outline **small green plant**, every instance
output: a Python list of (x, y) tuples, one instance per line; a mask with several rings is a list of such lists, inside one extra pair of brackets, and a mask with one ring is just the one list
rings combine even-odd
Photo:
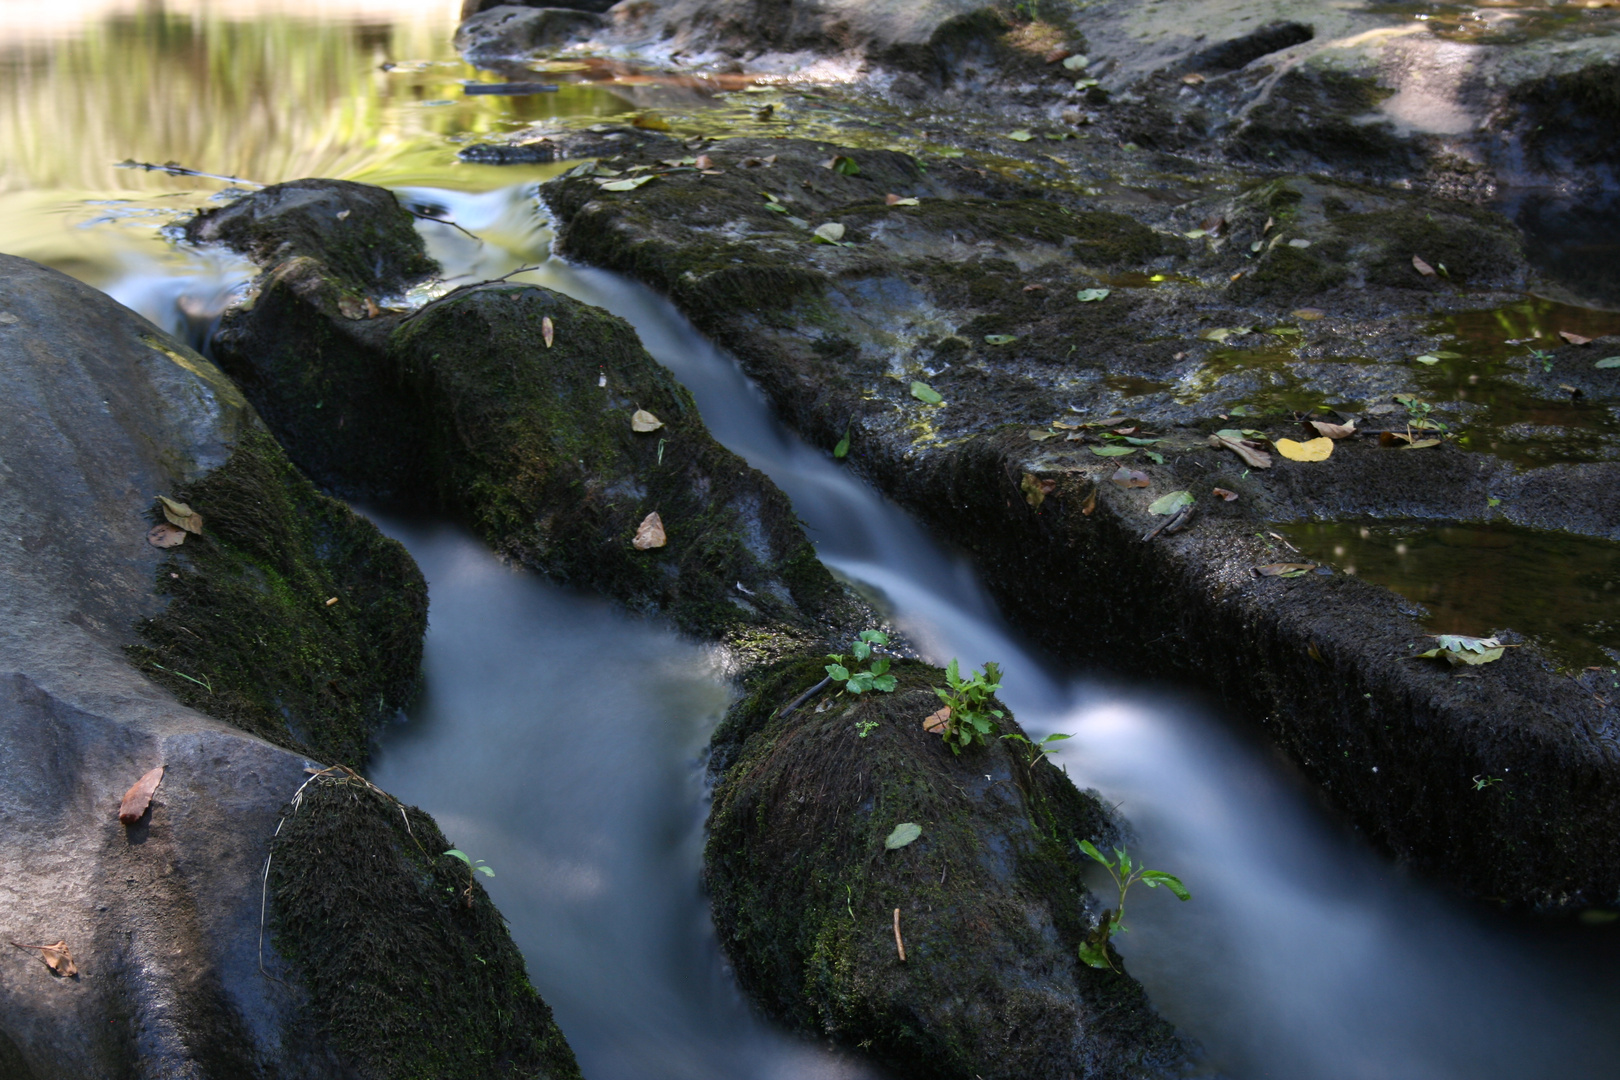
[(457, 858), (468, 866), (468, 884), (463, 893), (468, 909), (473, 906), (474, 873), (481, 873), (491, 878), (495, 876), (492, 868), (485, 864), (484, 859), (474, 860), (458, 849), (451, 848), (442, 854)]
[(1540, 349), (1532, 349), (1530, 351), (1531, 357), (1536, 361), (1541, 364), (1543, 373), (1551, 373), (1553, 366), (1553, 357), (1551, 353)]
[(961, 676), (958, 661), (954, 658), (946, 668), (947, 688), (936, 688), (936, 693), (947, 707), (929, 719), (939, 718), (937, 723), (927, 725), (929, 730), (937, 730), (954, 753), (959, 754), (963, 748), (976, 744), (982, 745), (998, 732), (998, 721), (1006, 717), (1002, 710), (988, 708), (989, 699), (1001, 688), (1001, 671), (995, 662), (986, 662), (982, 673), (973, 672), (965, 679)]
[(852, 663), (842, 654), (826, 654), (831, 663), (824, 667), (830, 679), (843, 685), (842, 689), (852, 694), (858, 694), (871, 690), (891, 693), (896, 687), (895, 677), (887, 673), (891, 661), (886, 657), (872, 658), (873, 647), (888, 644), (887, 634), (876, 630), (867, 630), (861, 632), (852, 645), (853, 661), (871, 661), (865, 670), (851, 670)]
[(1020, 734), (1013, 733), (1000, 736), (1002, 739), (1016, 742), (1024, 745), (1029, 755), (1027, 763), (1032, 767), (1040, 760), (1056, 752), (1048, 744), (1072, 738), (1070, 734), (1054, 733), (1048, 735), (1037, 743)]
[(1493, 785), (1498, 784), (1503, 782), (1503, 778), (1477, 775), (1472, 778), (1474, 790), (1478, 791), (1482, 791)]
[(869, 736), (872, 731), (881, 724), (877, 721), (873, 720), (859, 721), (856, 725), (858, 737), (863, 739)]
[(1115, 860), (1108, 859), (1087, 839), (1077, 842), (1082, 852), (1105, 867), (1119, 890), (1117, 909), (1105, 912), (1097, 928), (1079, 947), (1079, 958), (1092, 967), (1114, 969), (1106, 947), (1113, 933), (1126, 931), (1123, 918), (1126, 895), (1130, 886), (1139, 880), (1152, 889), (1164, 884), (1182, 902), (1191, 899), (1190, 893), (1178, 878), (1165, 872), (1148, 870), (1134, 863), (1125, 848), (1114, 848)]

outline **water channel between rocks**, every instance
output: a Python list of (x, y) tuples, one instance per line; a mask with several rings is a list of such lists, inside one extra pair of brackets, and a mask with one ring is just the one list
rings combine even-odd
[[(1195, 896), (1184, 906), (1157, 892), (1133, 900), (1132, 929), (1119, 948), (1160, 1009), (1207, 1049), (1211, 1068), (1234, 1077), (1322, 1080), (1607, 1076), (1620, 1055), (1614, 941), (1586, 926), (1513, 922), (1413, 883), (1326, 817), (1303, 786), (1232, 719), (1152, 687), (1096, 684), (1040, 655), (1005, 626), (970, 570), (834, 461), (779, 428), (760, 394), (662, 299), (614, 276), (545, 259), (548, 234), (527, 189), (490, 169), (458, 173), (464, 192), (420, 185), (440, 182), (451, 150), (443, 128), (407, 119), (490, 106), (438, 104), (425, 87), (407, 109), (380, 110), (398, 136), (390, 153), (343, 151), (345, 132), (381, 120), (362, 109), (339, 125), (304, 116), (244, 158), (224, 151), (190, 161), (278, 180), (318, 172), (388, 183), (494, 242), (479, 246), (442, 225), (422, 228), (451, 271), (493, 277), (531, 260), (543, 266), (525, 278), (615, 311), (635, 324), (649, 350), (691, 389), (714, 436), (766, 472), (787, 492), (828, 564), (872, 594), (932, 661), (1002, 662), (1008, 702), (1031, 733), (1073, 732), (1058, 759), (1077, 783), (1097, 788), (1131, 824), (1147, 863), (1180, 874)], [(407, 719), (383, 735), (372, 776), (385, 788), (435, 814), (452, 841), (497, 868), (489, 888), (591, 1080), (766, 1079), (876, 1076), (864, 1064), (782, 1034), (752, 1015), (723, 967), (700, 888), (704, 745), (729, 696), (714, 655), (659, 626), (502, 565), (466, 535), (443, 523), (380, 519), (411, 549), (431, 583), (425, 695)], [(106, 161), (146, 153), (146, 142), (113, 150), (112, 130), (99, 120), (84, 131), (93, 148), (56, 171), (35, 162), (36, 185), (1, 188), (6, 248), (80, 274), (163, 325), (185, 330), (179, 309), (205, 314), (243, 270), (130, 238), (164, 220), (161, 192), (114, 203)], [(408, 83), (419, 88), (447, 58), (448, 27), (437, 10), (406, 37), (427, 56)], [(341, 34), (326, 43), (338, 83), (389, 50), (351, 46)], [(15, 104), (6, 125), (11, 140), (29, 137), (27, 108)], [(203, 100), (204, 117), (229, 122), (233, 101)], [(220, 37), (252, 36), (251, 24), (208, 23)], [(621, 111), (601, 89), (577, 110)], [(94, 105), (69, 93), (68, 113)]]

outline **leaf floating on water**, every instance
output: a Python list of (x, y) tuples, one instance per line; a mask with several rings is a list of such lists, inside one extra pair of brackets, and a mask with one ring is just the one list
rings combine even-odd
[(191, 509), (187, 504), (159, 495), (158, 498), (162, 504), (164, 516), (169, 523), (188, 532), (200, 535), (203, 527), (203, 517)]
[(1335, 440), (1346, 438), (1354, 435), (1356, 430), (1354, 421), (1342, 425), (1329, 422), (1312, 420), (1308, 423), (1322, 436)]
[(1437, 274), (1433, 267), (1420, 257), (1414, 254), (1411, 261), (1414, 268), (1420, 275), (1427, 277), (1433, 277)]
[(187, 532), (165, 521), (153, 527), (147, 534), (147, 542), (156, 548), (167, 549), (181, 545), (184, 542)]
[(1135, 453), (1137, 448), (1128, 446), (1105, 445), (1103, 446), (1091, 446), (1090, 450), (1094, 455), (1106, 457), (1120, 457)]
[(822, 242), (837, 245), (841, 242), (846, 230), (843, 224), (835, 222), (829, 222), (818, 226), (813, 231), (813, 237)]
[(61, 977), (75, 977), (79, 972), (64, 939), (50, 945), (27, 945), (13, 941), (10, 943), (16, 948), (37, 951), (45, 964), (52, 972)]
[(1111, 290), (1104, 288), (1089, 288), (1078, 291), (1076, 295), (1076, 299), (1081, 302), (1095, 302), (1103, 300), (1110, 295)]
[(912, 381), (910, 389), (911, 396), (918, 400), (928, 404), (936, 405), (941, 404), (944, 400), (941, 395), (927, 384), (919, 381)]
[(1039, 509), (1045, 498), (1055, 490), (1057, 480), (1048, 478), (1041, 478), (1027, 472), (1023, 474), (1019, 489), (1024, 493), (1026, 502), (1034, 509)]
[(1116, 485), (1124, 489), (1139, 488), (1145, 488), (1151, 486), (1151, 481), (1147, 474), (1138, 470), (1133, 470), (1122, 466), (1109, 478)]
[(885, 840), (885, 847), (889, 850), (895, 850), (907, 846), (920, 837), (922, 830), (919, 825), (909, 822), (897, 824)]
[(1022, 142), (1027, 142), (1032, 140), (1034, 136), (1027, 130), (1020, 129), (1008, 133), (1007, 137), (1015, 141)]
[(1277, 577), (1294, 578), (1303, 576), (1316, 568), (1320, 564), (1310, 563), (1274, 563), (1254, 567), (1255, 573), (1263, 577)]
[(1211, 490), (1213, 494), (1228, 502), (1237, 500), (1239, 497), (1238, 493), (1220, 487), (1216, 487)]
[(988, 334), (983, 338), (987, 344), (999, 346), (1009, 344), (1016, 341), (1017, 337), (1013, 335), (1001, 334)]
[(145, 773), (124, 795), (119, 810), (119, 821), (126, 825), (132, 825), (138, 822), (147, 811), (164, 772), (164, 766), (159, 766)]
[(644, 433), (654, 431), (664, 426), (662, 421), (650, 412), (642, 409), (637, 409), (633, 414), (631, 420), (633, 432)]
[(554, 340), (554, 324), (549, 316), (545, 316), (542, 320), (541, 329), (543, 342), (546, 348), (552, 348)]
[(1154, 501), (1147, 509), (1150, 514), (1158, 516), (1170, 516), (1195, 502), (1195, 497), (1188, 491), (1182, 490), (1169, 493)]
[(646, 550), (665, 547), (667, 543), (667, 537), (660, 516), (656, 511), (647, 515), (640, 524), (632, 541), (633, 547), (637, 550)]
[(1334, 444), (1332, 438), (1321, 437), (1302, 443), (1288, 439), (1278, 439), (1274, 444), (1279, 454), (1291, 460), (1305, 462), (1316, 462), (1326, 460), (1333, 452)]
[(902, 197), (891, 193), (885, 196), (886, 205), (891, 206), (916, 206), (920, 205), (919, 199), (912, 197)]
[(1620, 368), (1620, 356), (1614, 356), (1601, 359), (1595, 362), (1594, 367), (1597, 369), (1613, 369)]
[(925, 717), (922, 723), (924, 730), (933, 734), (940, 734), (945, 730), (951, 715), (951, 710), (949, 706), (945, 706)]
[(1571, 345), (1581, 346), (1589, 344), (1592, 338), (1566, 331), (1560, 330), (1558, 335)]
[(1271, 467), (1272, 461), (1269, 453), (1249, 446), (1242, 440), (1219, 434), (1209, 435), (1209, 443), (1212, 447), (1232, 450), (1247, 464), (1254, 468), (1266, 469)]

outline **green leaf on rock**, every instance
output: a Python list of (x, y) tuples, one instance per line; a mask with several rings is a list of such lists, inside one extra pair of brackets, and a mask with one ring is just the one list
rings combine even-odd
[(1075, 298), (1081, 302), (1095, 302), (1103, 300), (1109, 295), (1111, 290), (1104, 288), (1090, 288), (1078, 291)]
[(1426, 365), (1431, 366), (1439, 363), (1439, 358), (1433, 355), (1426, 354), (1415, 357), (1415, 362)]
[(1194, 496), (1188, 491), (1182, 490), (1167, 494), (1154, 501), (1148, 508), (1148, 512), (1153, 515), (1164, 516), (1172, 515), (1184, 507), (1192, 504), (1195, 500)]
[(944, 399), (941, 395), (927, 384), (919, 381), (912, 381), (910, 389), (911, 396), (924, 403), (936, 405), (942, 403)]
[(1013, 335), (1001, 334), (988, 334), (983, 338), (987, 344), (999, 346), (1009, 344), (1016, 341), (1017, 337)]
[(1620, 368), (1620, 356), (1614, 356), (1601, 359), (1595, 362), (1594, 367), (1598, 369), (1611, 369)]
[(834, 459), (842, 459), (846, 457), (849, 451), (851, 438), (850, 432), (846, 430), (839, 442), (836, 445), (833, 451)]
[(1110, 457), (1120, 457), (1135, 453), (1137, 448), (1126, 446), (1105, 445), (1090, 447), (1091, 452), (1097, 456)]
[(1015, 141), (1024, 142), (1031, 141), (1034, 137), (1030, 131), (1020, 129), (1008, 133), (1007, 137)]
[(906, 846), (913, 842), (920, 837), (922, 831), (919, 825), (909, 822), (904, 822), (895, 826), (884, 842), (887, 850), (895, 850)]
[(653, 174), (634, 178), (609, 181), (600, 185), (601, 190), (618, 192), (634, 190), (656, 178)]
[(813, 231), (813, 235), (818, 241), (836, 245), (841, 242), (846, 230), (843, 224), (835, 222), (829, 222), (818, 226)]
[(1081, 71), (1086, 69), (1089, 64), (1089, 57), (1085, 55), (1073, 55), (1066, 58), (1062, 61), (1062, 66), (1066, 69), (1072, 71)]

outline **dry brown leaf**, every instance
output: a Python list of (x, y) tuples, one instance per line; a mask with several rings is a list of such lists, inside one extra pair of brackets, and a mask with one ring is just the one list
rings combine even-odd
[(1261, 576), (1266, 577), (1282, 576), (1286, 574), (1307, 572), (1316, 569), (1319, 564), (1311, 563), (1274, 563), (1254, 567), (1254, 572)]
[(545, 316), (542, 320), (541, 329), (543, 342), (548, 349), (552, 347), (554, 339), (554, 324), (549, 316)]
[(1212, 447), (1230, 449), (1235, 453), (1247, 464), (1254, 468), (1269, 469), (1273, 463), (1269, 453), (1249, 446), (1244, 442), (1227, 437), (1211, 434), (1208, 441)]
[(15, 948), (38, 951), (42, 960), (51, 971), (61, 977), (75, 977), (78, 973), (78, 969), (64, 940), (60, 940), (53, 945), (25, 945), (14, 941), (10, 942)]
[(1212, 236), (1218, 236), (1226, 226), (1227, 222), (1223, 215), (1216, 214), (1206, 218), (1201, 222), (1199, 227)]
[(1411, 441), (1401, 449), (1419, 449), (1432, 447), (1440, 445), (1442, 440), (1435, 438), (1425, 438)]
[(1022, 291), (1026, 293), (1034, 293), (1047, 291), (1044, 285), (1036, 283), (1037, 284), (1028, 284), (1023, 287)]
[(1334, 445), (1332, 438), (1320, 437), (1302, 443), (1288, 439), (1277, 439), (1274, 444), (1278, 452), (1283, 456), (1291, 460), (1303, 462), (1319, 462), (1327, 459), (1333, 453)]
[(1335, 440), (1346, 438), (1354, 434), (1356, 430), (1354, 421), (1342, 425), (1329, 422), (1312, 420), (1308, 424), (1316, 430), (1319, 435)]
[(1212, 488), (1212, 493), (1226, 501), (1234, 501), (1239, 498), (1238, 493), (1219, 487)]
[(339, 601), (339, 597), (333, 596), (324, 602), (325, 606), (330, 607), (336, 605)]
[(119, 810), (119, 821), (126, 825), (133, 825), (147, 812), (154, 794), (163, 776), (165, 766), (159, 766), (145, 773), (124, 795)]
[(705, 154), (696, 156), (694, 163), (695, 167), (701, 170), (710, 170), (714, 168), (714, 163), (708, 155)]
[(1049, 51), (1043, 58), (1044, 63), (1048, 65), (1058, 63), (1073, 55), (1069, 49), (1063, 46), (1059, 46)]
[(1138, 431), (1138, 427), (1134, 426), (1115, 429), (1113, 429), (1114, 434), (1125, 436), (1133, 435)]
[(182, 529), (178, 528), (166, 521), (153, 527), (147, 534), (147, 540), (152, 546), (164, 549), (175, 547), (183, 543), (187, 533)]
[(1411, 261), (1414, 268), (1420, 275), (1427, 277), (1434, 277), (1436, 273), (1433, 267), (1421, 258), (1414, 254)]
[(660, 516), (656, 511), (647, 515), (640, 524), (632, 542), (634, 549), (645, 550), (664, 547), (667, 543), (667, 537)]
[(1121, 467), (1110, 478), (1113, 483), (1122, 488), (1145, 488), (1151, 485), (1150, 479), (1144, 472)]
[(635, 432), (644, 433), (656, 430), (664, 426), (661, 420), (649, 411), (638, 409), (632, 415), (632, 428)]
[(1096, 510), (1098, 489), (1098, 485), (1093, 484), (1081, 508), (1082, 515), (1089, 516)]
[(158, 497), (163, 506), (164, 515), (169, 523), (188, 532), (201, 535), (203, 524), (203, 518), (185, 503), (173, 500), (160, 494)]
[(1589, 344), (1592, 339), (1588, 337), (1577, 334), (1567, 331), (1560, 330), (1558, 335), (1570, 344), (1579, 346)]
[(951, 710), (949, 706), (945, 706), (925, 717), (922, 723), (924, 730), (933, 734), (940, 734), (945, 730), (951, 715)]

